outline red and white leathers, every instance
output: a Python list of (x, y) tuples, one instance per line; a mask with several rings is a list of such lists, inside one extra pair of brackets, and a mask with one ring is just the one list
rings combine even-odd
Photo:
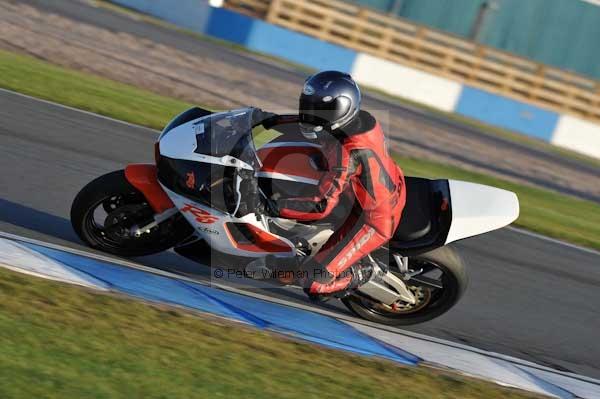
[(389, 154), (383, 132), (378, 122), (367, 112), (361, 111), (357, 119), (333, 137), (322, 142), (322, 151), (327, 163), (325, 173), (321, 179), (317, 196), (281, 199), (277, 201), (280, 217), (309, 222), (326, 218), (342, 200), (345, 204), (349, 198), (352, 202), (351, 210), (343, 223), (333, 234), (312, 260), (312, 265), (303, 265), (303, 269), (308, 272), (309, 280), (306, 286), (310, 295), (326, 295), (345, 290), (352, 281), (352, 275), (346, 271), (364, 257), (390, 240), (398, 226), (405, 203), (406, 194), (403, 174)]

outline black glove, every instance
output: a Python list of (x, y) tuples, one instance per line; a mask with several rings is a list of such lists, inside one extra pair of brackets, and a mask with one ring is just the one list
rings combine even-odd
[(276, 201), (272, 200), (268, 198), (264, 198), (264, 206), (265, 214), (272, 217), (279, 217), (279, 208)]
[(276, 120), (278, 116), (277, 114), (265, 111), (259, 108), (254, 108), (252, 111), (252, 126), (255, 127), (259, 125), (263, 125), (267, 129), (269, 129), (274, 121)]
[(279, 209), (276, 201), (266, 197), (264, 193), (261, 192), (258, 202), (256, 206), (256, 213), (273, 217), (279, 217)]

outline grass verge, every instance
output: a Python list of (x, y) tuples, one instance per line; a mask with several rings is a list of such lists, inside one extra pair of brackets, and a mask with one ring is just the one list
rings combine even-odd
[[(175, 99), (165, 97), (121, 83), (55, 66), (33, 58), (0, 50), (0, 87), (42, 98), (138, 124), (159, 129), (172, 117), (192, 105)], [(530, 230), (600, 250), (600, 205), (547, 190), (510, 182), (501, 179), (455, 167), (428, 161), (408, 158), (397, 158), (407, 175), (454, 178), (478, 182), (508, 189), (517, 193), (521, 204), (521, 216), (516, 224)]]
[(118, 82), (54, 65), (34, 58), (0, 50), (0, 87), (55, 102), (137, 124), (161, 130), (166, 121), (192, 105), (188, 103), (159, 95)]
[(364, 397), (373, 396), (380, 398), (488, 398), (534, 398), (538, 396), (503, 388), (493, 384), (423, 367), (415, 368), (401, 367), (391, 362), (356, 356), (289, 339), (215, 318), (203, 317), (179, 309), (149, 305), (126, 298), (112, 296), (16, 273), (0, 268), (0, 398), (198, 398), (202, 397), (247, 398), (271, 397), (286, 398)]

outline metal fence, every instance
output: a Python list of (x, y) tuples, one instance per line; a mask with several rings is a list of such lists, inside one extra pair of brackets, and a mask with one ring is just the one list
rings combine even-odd
[(579, 116), (589, 120), (600, 121), (600, 82), (507, 53), (401, 19), (337, 0), (225, 0), (226, 7), (267, 21), (280, 26), (404, 65), (422, 70), (476, 87), (559, 112)]

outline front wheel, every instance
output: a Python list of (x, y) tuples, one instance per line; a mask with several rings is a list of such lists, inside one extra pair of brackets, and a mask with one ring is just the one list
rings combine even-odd
[(180, 214), (174, 216), (138, 236), (131, 232), (133, 226), (143, 226), (152, 221), (154, 212), (141, 192), (129, 183), (126, 178), (123, 169), (102, 176), (92, 181), (81, 190), (74, 200), (71, 209), (71, 223), (78, 236), (91, 247), (102, 251), (121, 256), (142, 256), (157, 253), (170, 248), (184, 239), (192, 233), (193, 229)]
[[(453, 248), (447, 246), (413, 257), (409, 258), (409, 269), (418, 273), (412, 278), (405, 282), (417, 300), (414, 305), (400, 302), (389, 306), (365, 297), (357, 295), (351, 295), (342, 299), (343, 303), (354, 313), (362, 318), (382, 324), (393, 325), (408, 325), (422, 323), (438, 317), (454, 306), (465, 292), (468, 284), (468, 279), (464, 262)], [(391, 272), (399, 276), (399, 273), (393, 272), (398, 268), (390, 267)]]

